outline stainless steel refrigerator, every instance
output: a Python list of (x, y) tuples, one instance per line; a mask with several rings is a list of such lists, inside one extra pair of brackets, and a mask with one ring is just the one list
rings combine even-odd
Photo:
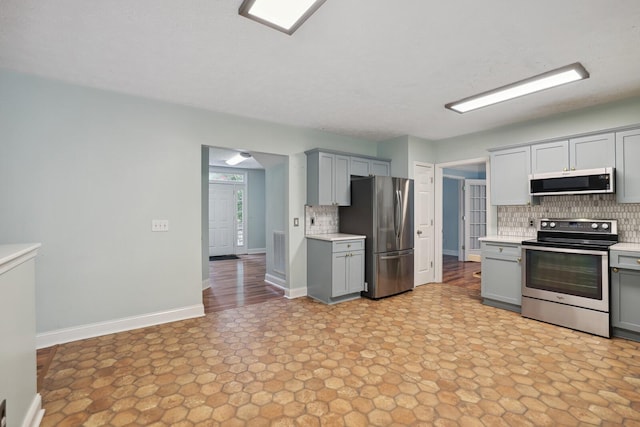
[(414, 257), (413, 214), (414, 208), (413, 195), (414, 183), (410, 179), (381, 176), (373, 176), (364, 178), (354, 178), (351, 182), (351, 206), (339, 207), (339, 232), (365, 235), (365, 276), (366, 288), (361, 294), (374, 300), (414, 289)]

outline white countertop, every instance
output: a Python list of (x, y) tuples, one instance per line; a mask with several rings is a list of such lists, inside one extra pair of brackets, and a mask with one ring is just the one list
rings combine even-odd
[(525, 240), (530, 240), (536, 238), (531, 236), (485, 236), (478, 239), (480, 241), (487, 241), (501, 243), (520, 243)]
[(319, 240), (332, 241), (350, 240), (357, 239), (364, 239), (367, 237), (363, 235), (357, 235), (342, 233), (327, 233), (325, 234), (313, 234), (304, 236), (307, 238)]
[(623, 243), (618, 243), (614, 245), (610, 246), (610, 250), (627, 251), (631, 251), (636, 252), (640, 251), (640, 243), (627, 243), (621, 242)]
[(28, 260), (35, 257), (37, 249), (42, 245), (39, 243), (33, 243), (29, 244), (10, 244), (0, 245), (0, 274), (1, 274)]

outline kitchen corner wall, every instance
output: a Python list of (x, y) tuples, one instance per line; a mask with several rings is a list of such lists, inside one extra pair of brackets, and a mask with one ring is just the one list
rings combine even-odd
[[(339, 232), (339, 208), (336, 206), (307, 206), (305, 208), (305, 235), (314, 234), (322, 234), (335, 233)], [(314, 225), (311, 225), (311, 218), (314, 218)]]
[(498, 221), (498, 236), (526, 236), (535, 237), (536, 227), (529, 227), (529, 218), (536, 220), (543, 218), (577, 218), (600, 219), (618, 219), (618, 226), (619, 242), (640, 243), (640, 204), (617, 204), (615, 194), (600, 195), (542, 196), (539, 205), (529, 206), (501, 206), (497, 207)]

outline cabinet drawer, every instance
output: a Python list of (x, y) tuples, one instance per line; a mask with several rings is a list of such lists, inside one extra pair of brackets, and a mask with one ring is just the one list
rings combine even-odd
[(364, 239), (359, 239), (357, 240), (353, 240), (337, 241), (333, 242), (333, 248), (332, 252), (334, 253), (338, 252), (355, 251), (364, 249)]
[(482, 242), (481, 247), (482, 255), (496, 257), (494, 256), (507, 257), (521, 257), (521, 246), (516, 244), (509, 244), (493, 242)]
[(636, 270), (640, 270), (640, 252), (633, 252), (612, 250), (610, 253), (610, 266)]

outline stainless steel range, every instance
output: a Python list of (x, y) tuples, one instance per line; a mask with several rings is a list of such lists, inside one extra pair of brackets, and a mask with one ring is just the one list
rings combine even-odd
[(618, 242), (617, 227), (617, 220), (565, 219), (541, 219), (538, 226), (537, 239), (522, 242), (523, 261), (522, 278), (522, 316), (606, 337), (610, 336), (609, 296), (610, 292), (609, 277), (609, 246)]

